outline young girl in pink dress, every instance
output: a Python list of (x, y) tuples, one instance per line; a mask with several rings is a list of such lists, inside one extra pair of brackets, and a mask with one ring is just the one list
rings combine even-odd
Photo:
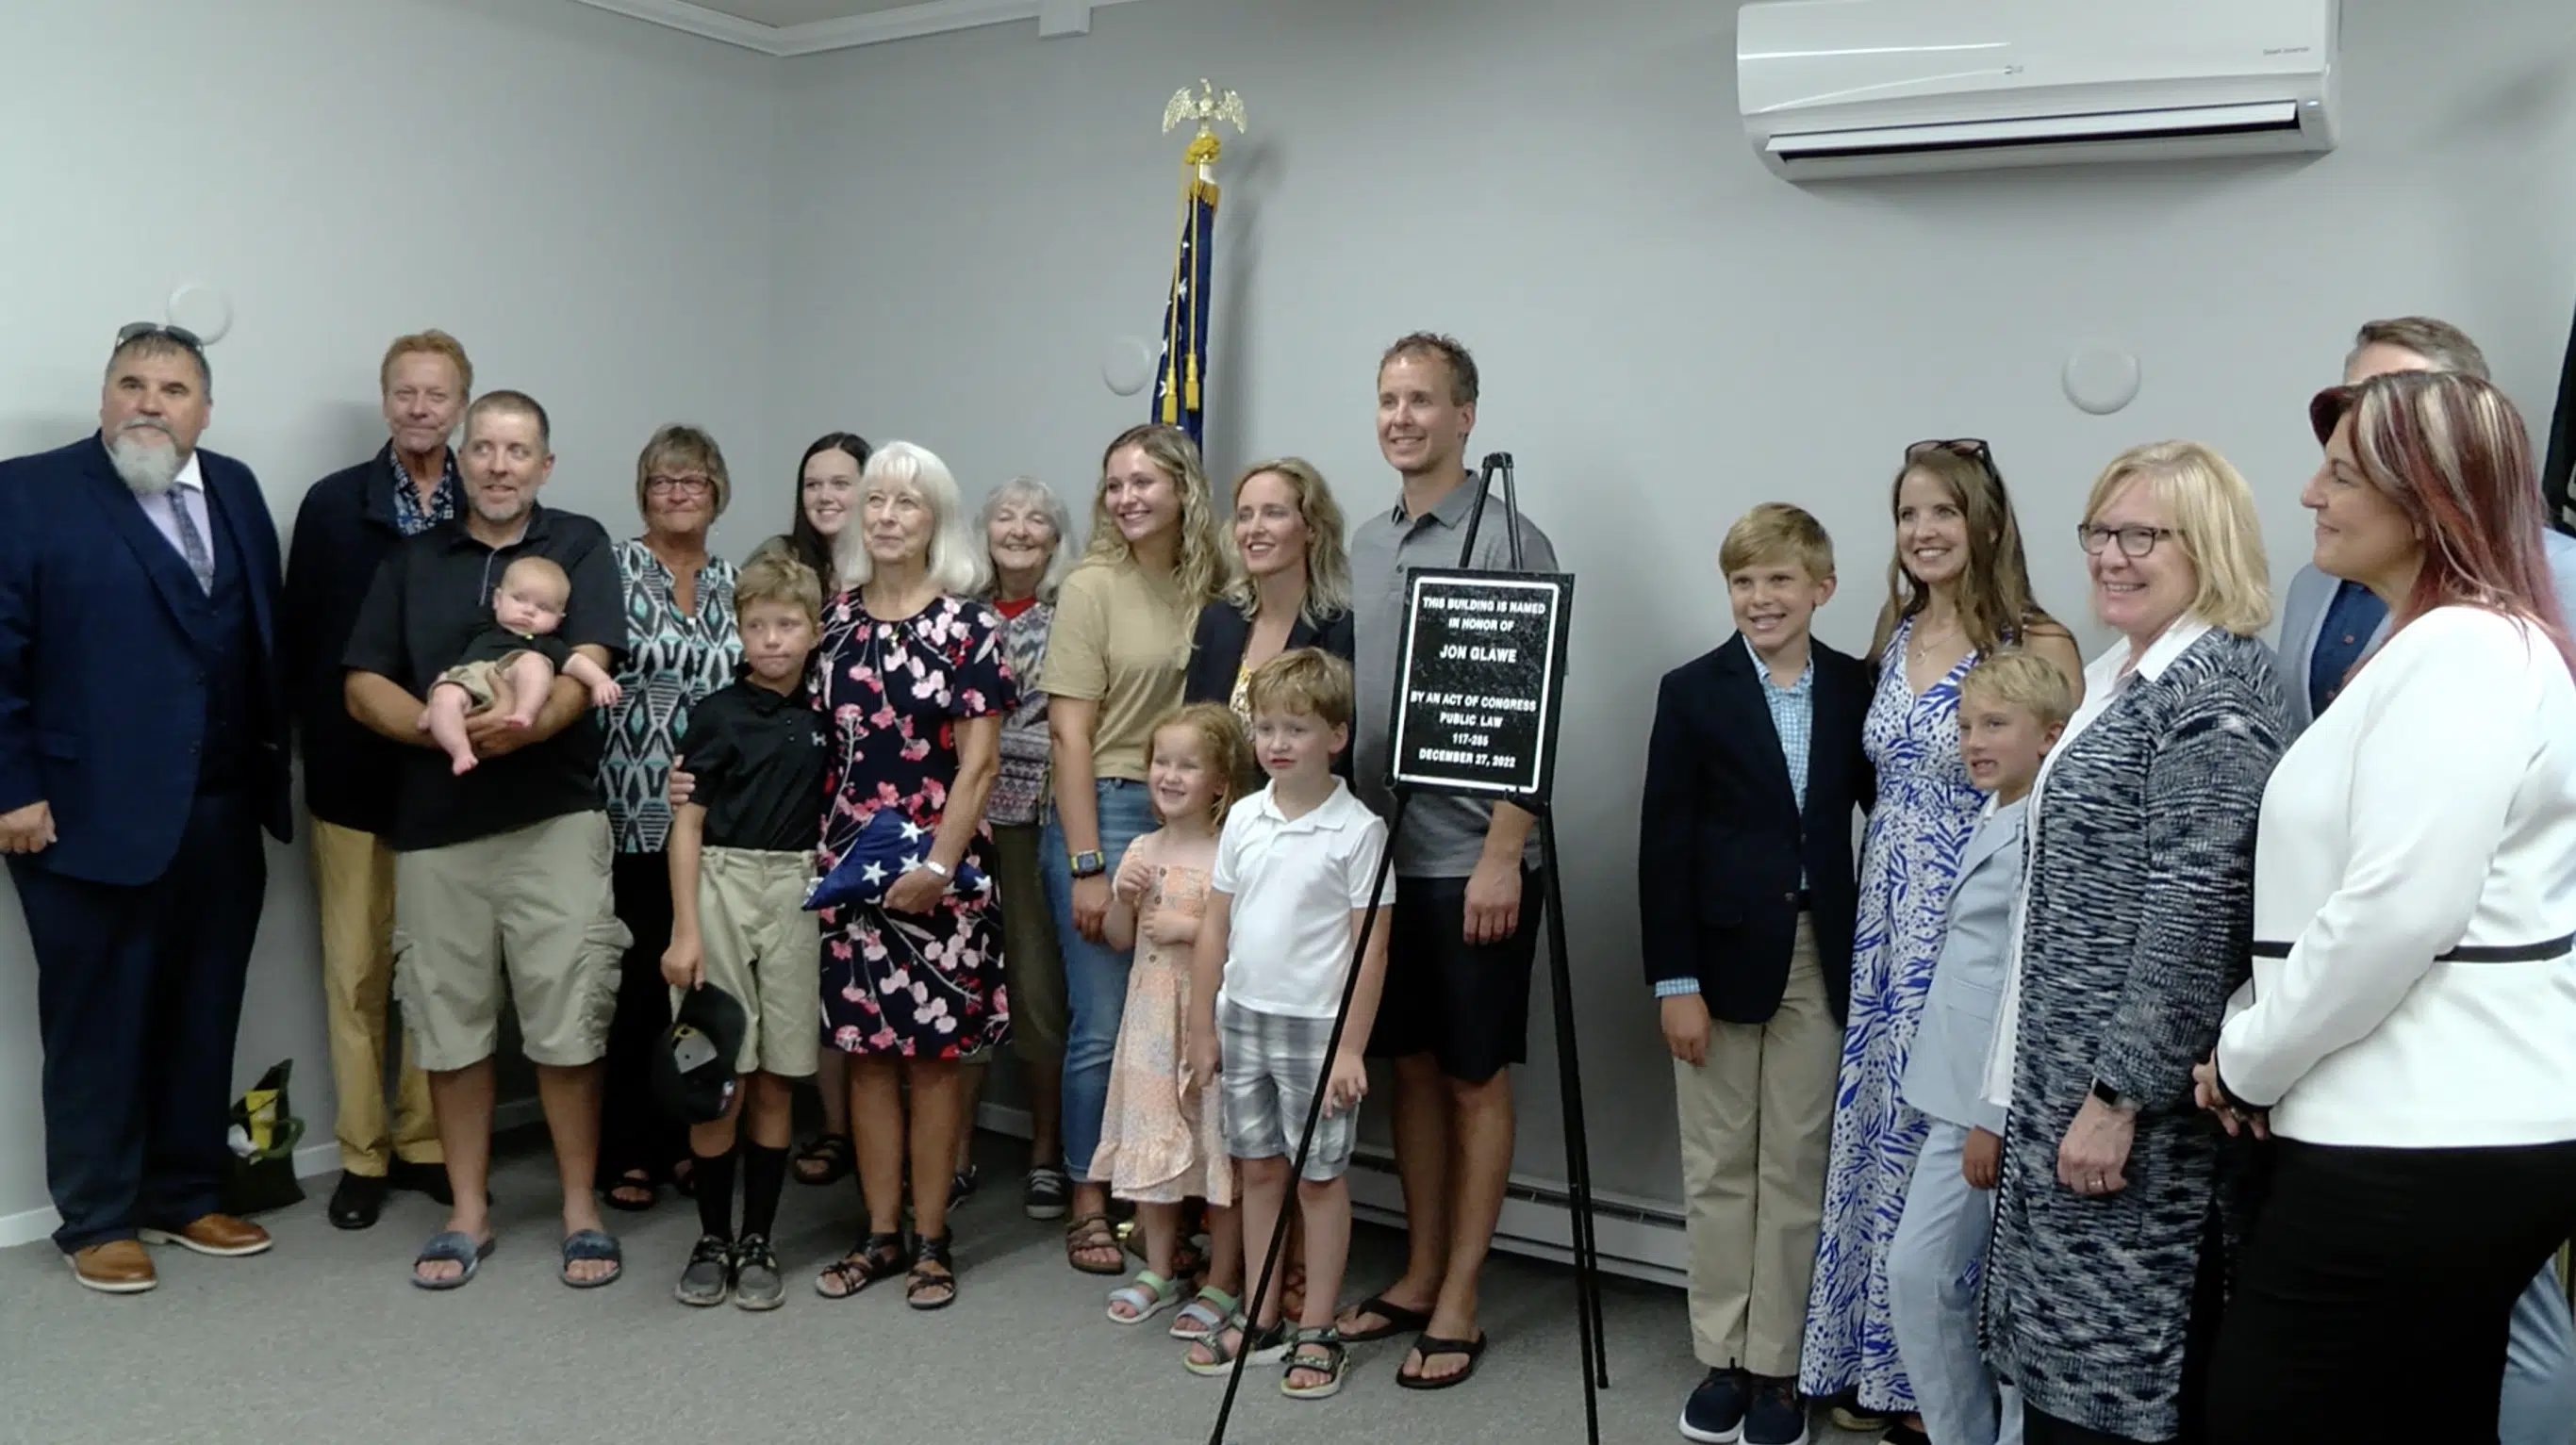
[(1197, 704), (1182, 708), (1156, 728), (1149, 747), (1149, 798), (1163, 827), (1134, 841), (1118, 869), (1104, 929), (1110, 947), (1135, 951), (1092, 1176), (1107, 1181), (1114, 1197), (1136, 1203), (1137, 1225), (1145, 1240), (1146, 1268), (1109, 1294), (1107, 1317), (1120, 1325), (1138, 1326), (1180, 1302), (1186, 1282), (1177, 1276), (1183, 1207), (1191, 1198), (1205, 1201), (1211, 1247), (1208, 1279), (1168, 1331), (1174, 1338), (1196, 1339), (1240, 1308), (1242, 1255), (1232, 1173), (1213, 1082), (1184, 1079), (1184, 1020), (1188, 1017), (1191, 965), (1220, 830), (1248, 772), (1249, 750), (1239, 719), (1226, 706)]

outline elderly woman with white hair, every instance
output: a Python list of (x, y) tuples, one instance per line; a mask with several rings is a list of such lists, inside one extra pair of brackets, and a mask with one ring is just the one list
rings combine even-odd
[[(988, 891), (951, 887), (964, 867), (989, 868), (982, 817), (997, 776), (1001, 726), (1021, 691), (1004, 656), (999, 616), (977, 597), (988, 564), (948, 468), (927, 449), (896, 441), (873, 453), (857, 484), (857, 517), (836, 539), (836, 569), (844, 589), (827, 608), (817, 659), (817, 703), (828, 720), (826, 809), (818, 865), (827, 871), (859, 845), (875, 814), (892, 808), (920, 849), (877, 899), (822, 911), (821, 986), (826, 1040), (845, 1055), (867, 1228), (858, 1244), (817, 1278), (818, 1293), (840, 1299), (909, 1269), (905, 1297), (915, 1309), (942, 1309), (957, 1296), (947, 1217), (961, 1107), (962, 1059), (1006, 1039), (1008, 1024), (998, 921)], [(915, 1241), (908, 1252), (902, 1230), (908, 1144)]]
[[(979, 516), (992, 576), (983, 595), (1000, 619), (1003, 656), (1014, 677), (1022, 681), (1018, 704), (1001, 722), (999, 776), (986, 805), (1008, 993), (1012, 1051), (1021, 1065), (1032, 1129), (1030, 1165), (1023, 1182), (1023, 1212), (1033, 1220), (1058, 1220), (1066, 1213), (1071, 1182), (1062, 1165), (1059, 1103), (1067, 1008), (1062, 957), (1040, 867), (1042, 809), (1051, 777), (1047, 694), (1029, 685), (1043, 664), (1059, 586), (1073, 559), (1070, 509), (1045, 482), (1022, 475), (996, 487), (986, 498)], [(972, 1191), (976, 1175), (968, 1156), (981, 1070), (979, 1065), (962, 1093), (967, 1116), (960, 1132), (956, 1198)]]

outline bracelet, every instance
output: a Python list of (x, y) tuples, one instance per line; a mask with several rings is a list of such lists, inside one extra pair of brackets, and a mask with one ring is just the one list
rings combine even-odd
[(951, 870), (945, 865), (933, 859), (926, 859), (920, 866), (946, 881), (953, 877)]

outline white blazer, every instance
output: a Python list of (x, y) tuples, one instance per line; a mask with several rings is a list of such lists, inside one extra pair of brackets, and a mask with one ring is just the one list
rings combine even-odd
[(2576, 1140), (2576, 884), (2576, 683), (2551, 643), (2529, 626), (2478, 608), (2439, 607), (2397, 633), (2282, 758), (2263, 797), (2255, 867), (2253, 979), (2235, 997), (2216, 1052), (2222, 1081), (2244, 1102), (2269, 1107), (2274, 1132), (2318, 1144), (2400, 1147), (2510, 1146)]

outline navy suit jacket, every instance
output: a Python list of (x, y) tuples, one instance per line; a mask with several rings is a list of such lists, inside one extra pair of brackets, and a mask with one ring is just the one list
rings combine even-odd
[[(197, 631), (199, 588), (193, 574), (114, 470), (96, 434), (60, 450), (0, 462), (0, 812), (42, 801), (49, 803), (58, 841), (18, 863), (97, 883), (134, 886), (158, 878), (174, 857), (195, 797), (207, 691), (202, 668), (216, 646)], [(284, 841), (291, 831), (286, 699), (275, 644), (280, 585), (279, 548), (273, 520), (254, 476), (243, 464), (200, 448), (197, 454), (210, 509), (220, 514), (234, 546), (216, 565), (240, 567), (248, 585), (260, 644), (257, 802), (269, 831)]]
[(1801, 871), (1805, 876), (1819, 961), (1836, 1020), (1846, 1019), (1857, 899), (1853, 819), (1874, 800), (1874, 775), (1862, 746), (1862, 726), (1872, 688), (1870, 670), (1858, 660), (1813, 641), (1812, 740), (1804, 810), (1800, 809), (1749, 647), (1739, 636), (1664, 677), (1649, 747), (1641, 821), (1639, 880), (1644, 963), (1649, 982), (1694, 977), (1713, 1019), (1740, 1025), (1769, 1022), (1784, 993), (1795, 934)]

